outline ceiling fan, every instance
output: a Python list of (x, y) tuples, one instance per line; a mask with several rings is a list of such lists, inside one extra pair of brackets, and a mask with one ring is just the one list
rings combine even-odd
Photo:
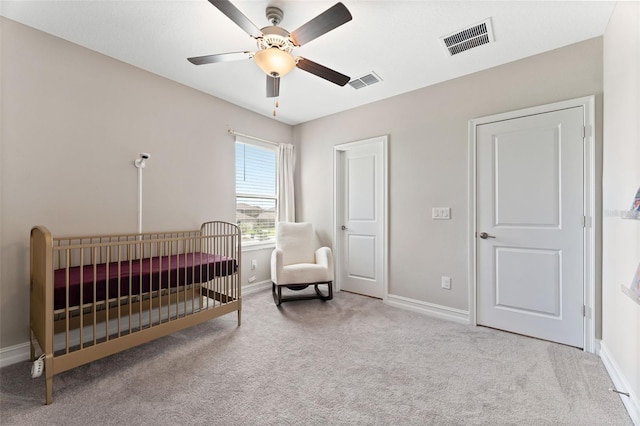
[(280, 78), (296, 67), (327, 80), (340, 86), (344, 86), (351, 78), (303, 57), (294, 57), (291, 52), (296, 47), (303, 45), (351, 20), (352, 16), (346, 7), (340, 2), (331, 7), (295, 30), (290, 32), (278, 26), (284, 15), (282, 10), (270, 5), (266, 9), (266, 17), (272, 25), (260, 29), (228, 0), (209, 0), (209, 2), (257, 41), (258, 51), (241, 51), (187, 58), (189, 62), (198, 65), (247, 59), (253, 59), (256, 63), (267, 75), (266, 82), (267, 97), (279, 97)]

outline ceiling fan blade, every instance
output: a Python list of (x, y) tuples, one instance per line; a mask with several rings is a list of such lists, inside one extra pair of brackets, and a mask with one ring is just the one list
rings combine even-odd
[(266, 82), (266, 89), (267, 97), (270, 98), (277, 97), (279, 96), (280, 78), (281, 77), (274, 77), (267, 75)]
[(228, 0), (209, 0), (209, 2), (219, 10), (236, 24), (247, 33), (254, 38), (262, 36), (262, 33), (259, 28)]
[(327, 10), (301, 26), (297, 29), (290, 33), (290, 37), (296, 46), (300, 46), (338, 27), (351, 20), (352, 16), (348, 10), (343, 4), (339, 2)]
[(217, 54), (194, 57), (188, 58), (188, 61), (195, 65), (210, 64), (210, 63), (227, 62), (246, 59), (251, 59), (251, 51), (242, 51), (240, 52), (236, 52)]
[(327, 80), (340, 86), (344, 86), (350, 81), (350, 77), (328, 68), (310, 60), (303, 58), (298, 58), (297, 67), (303, 70)]

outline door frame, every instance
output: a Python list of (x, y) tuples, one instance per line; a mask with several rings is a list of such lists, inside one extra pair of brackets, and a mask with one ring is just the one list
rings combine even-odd
[(472, 325), (477, 326), (477, 278), (476, 235), (477, 195), (476, 197), (477, 151), (476, 128), (480, 125), (522, 117), (577, 107), (583, 107), (585, 127), (583, 162), (583, 189), (584, 193), (583, 210), (585, 217), (583, 255), (584, 278), (583, 287), (584, 320), (583, 332), (585, 352), (596, 353), (598, 349), (596, 345), (596, 316), (600, 311), (596, 305), (596, 235), (599, 231), (599, 222), (596, 215), (596, 164), (595, 159), (596, 153), (595, 146), (596, 132), (595, 109), (595, 97), (593, 95), (529, 108), (472, 119), (469, 122), (468, 129), (469, 153), (468, 157), (469, 181), (468, 193), (469, 193), (468, 253), (469, 289), (469, 320)]
[(383, 198), (382, 217), (383, 223), (382, 248), (383, 266), (382, 264), (383, 295), (382, 300), (386, 302), (388, 295), (388, 212), (388, 135), (384, 135), (336, 145), (333, 148), (333, 185), (334, 183), (333, 194), (334, 198), (333, 203), (334, 207), (333, 212), (333, 247), (335, 272), (334, 287), (336, 291), (341, 291), (341, 278), (343, 270), (343, 264), (342, 259), (343, 251), (340, 225), (344, 213), (343, 196), (344, 182), (343, 169), (341, 166), (341, 158), (342, 152), (348, 151), (349, 149), (358, 148), (369, 145), (382, 144), (382, 153), (383, 157), (382, 162)]

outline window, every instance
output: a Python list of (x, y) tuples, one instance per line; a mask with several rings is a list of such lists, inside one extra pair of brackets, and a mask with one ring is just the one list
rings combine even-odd
[(241, 228), (243, 242), (249, 243), (254, 242), (258, 243), (273, 242), (275, 235), (275, 226), (277, 215), (277, 201), (276, 178), (277, 154), (276, 147), (266, 145), (242, 142), (236, 139), (236, 221)]

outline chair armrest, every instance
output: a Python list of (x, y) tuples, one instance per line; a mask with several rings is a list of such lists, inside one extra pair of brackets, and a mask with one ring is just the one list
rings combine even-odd
[(332, 252), (329, 247), (322, 247), (316, 250), (315, 255), (316, 264), (326, 267), (329, 272), (330, 277), (326, 279), (333, 281), (334, 269)]
[(271, 281), (276, 284), (278, 281), (277, 277), (282, 276), (283, 266), (283, 251), (280, 249), (274, 249), (271, 256)]

